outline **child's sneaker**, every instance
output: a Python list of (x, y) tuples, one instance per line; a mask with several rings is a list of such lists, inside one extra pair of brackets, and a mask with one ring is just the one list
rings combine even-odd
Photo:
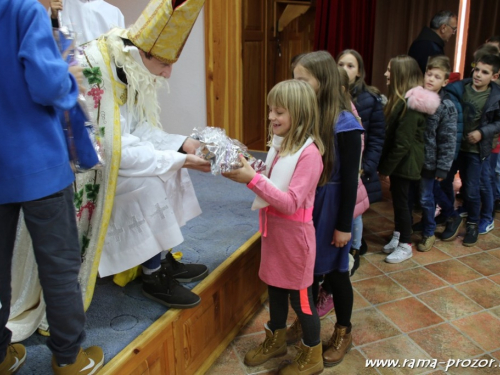
[(321, 286), (320, 288), (318, 298), (318, 302), (316, 307), (319, 318), (322, 319), (327, 316), (330, 312), (334, 310), (333, 298), (331, 294), (327, 293)]
[(478, 231), (480, 235), (483, 235), (488, 233), (494, 229), (494, 220), (493, 220), (490, 222), (484, 219), (481, 219), (478, 226)]
[(469, 247), (473, 246), (477, 243), (478, 237), (478, 225), (474, 223), (467, 223), (466, 226), (466, 233), (463, 240), (463, 245)]
[(444, 241), (451, 241), (455, 239), (458, 234), (463, 222), (463, 218), (457, 215), (458, 216), (453, 216), (447, 219), (447, 221), (445, 229), (442, 233), (441, 238)]
[(384, 246), (383, 248), (383, 252), (387, 254), (389, 254), (391, 253), (398, 247), (400, 234), (399, 232), (395, 232), (394, 231), (393, 236), (389, 243)]
[(5, 359), (0, 364), (0, 374), (4, 375), (8, 375), (15, 374), (23, 365), (25, 361), (26, 357), (26, 351), (25, 347), (21, 344), (11, 344), (8, 345)]
[(55, 375), (67, 375), (71, 374), (92, 375), (96, 374), (101, 368), (103, 364), (104, 360), (104, 356), (103, 352), (101, 348), (97, 346), (93, 346), (84, 350), (80, 348), (80, 351), (77, 357), (75, 363), (63, 366), (59, 366), (54, 356), (52, 358), (52, 368)]
[(430, 250), (434, 244), (436, 239), (435, 235), (431, 235), (433, 236), (423, 236), (422, 240), (417, 246), (417, 250), (422, 252), (426, 252)]
[(412, 249), (411, 244), (400, 243), (394, 251), (384, 259), (388, 263), (397, 264), (395, 263), (400, 263), (411, 258), (412, 256)]

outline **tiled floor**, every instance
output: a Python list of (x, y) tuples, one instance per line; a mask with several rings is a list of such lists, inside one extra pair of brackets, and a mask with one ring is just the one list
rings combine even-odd
[[(354, 347), (340, 365), (325, 370), (322, 374), (500, 374), (500, 295), (500, 220), (495, 220), (495, 230), (482, 236), (475, 247), (466, 247), (461, 245), (464, 228), (454, 242), (443, 242), (438, 239), (431, 251), (425, 253), (417, 252), (415, 246), (412, 259), (399, 264), (384, 263), (385, 254), (381, 252), (382, 247), (390, 238), (393, 228), (393, 214), (387, 186), (384, 185), (384, 201), (373, 205), (364, 216), (364, 237), (368, 244), (368, 253), (361, 257), (361, 266), (352, 278), (354, 290), (354, 309), (352, 318)], [(260, 366), (251, 368), (244, 365), (243, 360), (246, 351), (261, 342), (264, 336), (263, 325), (269, 318), (267, 302), (233, 341), (207, 373), (211, 375), (221, 375), (274, 374), (282, 360), (294, 358), (295, 349), (291, 346), (286, 357), (271, 360)], [(482, 366), (489, 360), (494, 360), (493, 367), (488, 368), (452, 367), (445, 373), (443, 365), (438, 364), (436, 368), (375, 368), (365, 367), (366, 359), (437, 359), (437, 362), (460, 359), (477, 359), (476, 363)], [(332, 333), (335, 317), (333, 313), (322, 320), (322, 339), (327, 340)], [(419, 235), (413, 235), (413, 241), (419, 241)], [(292, 310), (288, 320), (293, 321), (294, 315)]]

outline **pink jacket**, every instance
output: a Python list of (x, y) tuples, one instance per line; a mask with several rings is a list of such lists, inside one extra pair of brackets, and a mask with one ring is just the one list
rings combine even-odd
[[(312, 284), (316, 251), (316, 243), (315, 230), (312, 219), (312, 214), (317, 185), (323, 168), (321, 155), (314, 143), (305, 148), (299, 158), (287, 192), (281, 191), (258, 174), (247, 185), (251, 190), (271, 205), (259, 210), (259, 216), (262, 230), (261, 245), (261, 260), (259, 276), (266, 284), (286, 289), (301, 290), (307, 288)], [(275, 163), (269, 172), (272, 176)], [(276, 163), (280, 156), (275, 159)]]

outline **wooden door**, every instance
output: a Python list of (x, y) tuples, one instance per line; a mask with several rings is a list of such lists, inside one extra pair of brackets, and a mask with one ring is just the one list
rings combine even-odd
[(250, 149), (259, 150), (265, 150), (267, 121), (266, 110), (266, 15), (267, 9), (265, 0), (243, 0), (242, 42), (243, 78), (243, 119), (242, 140)]

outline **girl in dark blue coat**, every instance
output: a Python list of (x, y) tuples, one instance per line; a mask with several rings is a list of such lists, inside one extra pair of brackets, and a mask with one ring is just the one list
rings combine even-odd
[[(365, 140), (362, 158), (362, 166), (361, 177), (368, 194), (369, 200), (371, 204), (382, 200), (382, 195), (381, 184), (377, 173), (377, 169), (380, 158), (385, 137), (385, 120), (380, 92), (376, 87), (368, 86), (365, 82), (365, 72), (363, 59), (357, 51), (348, 49), (341, 52), (337, 59), (339, 66), (344, 68), (348, 74), (351, 97), (361, 119), (365, 131), (364, 140)], [(355, 265), (352, 271), (352, 274), (359, 265), (359, 255), (363, 254), (367, 251), (366, 244), (362, 247), (362, 240), (363, 224), (361, 214), (353, 221), (351, 253), (355, 260)]]

